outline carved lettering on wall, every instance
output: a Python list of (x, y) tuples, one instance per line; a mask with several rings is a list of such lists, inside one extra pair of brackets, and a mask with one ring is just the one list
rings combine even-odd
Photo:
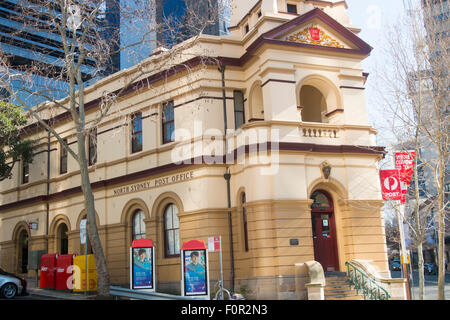
[(180, 173), (169, 176), (158, 178), (143, 182), (125, 186), (118, 188), (114, 189), (113, 192), (114, 196), (130, 193), (137, 192), (153, 188), (162, 186), (173, 183), (177, 183), (193, 179), (194, 175), (193, 170), (188, 172)]

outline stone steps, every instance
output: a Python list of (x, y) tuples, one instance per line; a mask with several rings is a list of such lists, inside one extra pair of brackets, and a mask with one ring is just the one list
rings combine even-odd
[(326, 282), (325, 286), (324, 291), (325, 300), (364, 300), (363, 296), (356, 293), (356, 291), (349, 286), (347, 277), (345, 273), (334, 272), (331, 274), (327, 273), (325, 278)]
[(363, 296), (354, 294), (356, 295), (343, 295), (329, 296), (325, 297), (325, 300), (364, 300)]

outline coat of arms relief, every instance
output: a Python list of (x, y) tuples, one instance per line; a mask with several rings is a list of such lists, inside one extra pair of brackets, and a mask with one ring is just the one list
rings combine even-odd
[(344, 45), (339, 42), (326, 33), (315, 25), (312, 25), (308, 27), (297, 33), (291, 35), (286, 38), (287, 41), (302, 43), (317, 45), (323, 46), (340, 48), (344, 48)]

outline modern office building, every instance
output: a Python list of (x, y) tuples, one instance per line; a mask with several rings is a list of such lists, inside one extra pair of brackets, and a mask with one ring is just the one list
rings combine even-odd
[[(2, 59), (7, 60), (12, 67), (19, 73), (25, 68), (29, 68), (33, 65), (36, 67), (32, 77), (27, 83), (26, 89), (30, 91), (42, 90), (48, 86), (52, 86), (52, 90), (51, 96), (57, 99), (64, 96), (65, 83), (60, 76), (64, 67), (64, 54), (60, 36), (49, 25), (51, 22), (51, 16), (43, 11), (35, 9), (38, 5), (32, 1), (26, 2), (20, 0), (0, 1), (0, 52)], [(95, 69), (96, 61), (88, 57), (82, 67), (82, 78), (87, 81), (92, 78)], [(34, 96), (27, 92), (23, 92), (18, 95), (31, 105), (43, 100)], [(18, 89), (23, 87), (22, 81), (13, 78), (13, 88)], [(73, 35), (69, 30), (67, 34), (69, 38)], [(94, 41), (96, 39), (88, 39)]]
[[(424, 21), (423, 22), (428, 39), (429, 49), (430, 58), (428, 62), (430, 70), (424, 70), (422, 81), (431, 87), (440, 86), (448, 89), (448, 74), (449, 70), (443, 65), (448, 65), (448, 58), (450, 51), (449, 41), (450, 39), (450, 25), (448, 21), (450, 14), (450, 7), (447, 0), (421, 0)], [(430, 218), (432, 220), (429, 234), (427, 238), (428, 242), (433, 244), (433, 250), (429, 250), (428, 261), (426, 259), (424, 263), (438, 263), (438, 207), (437, 203), (438, 195), (438, 188), (436, 188), (435, 172), (426, 166), (423, 166), (419, 182), (421, 188), (420, 193), (422, 203), (421, 210), (427, 211), (431, 210), (433, 214)], [(420, 139), (422, 142), (420, 153), (423, 160), (437, 167), (436, 159), (438, 158), (436, 147), (427, 135), (422, 133)], [(450, 164), (446, 163), (445, 167), (444, 188), (444, 203), (447, 217), (450, 209), (448, 205), (450, 197)], [(444, 260), (447, 264), (450, 259), (450, 228), (446, 222), (444, 237), (445, 241)], [(450, 103), (448, 93), (443, 95), (440, 100), (442, 104), (441, 109), (443, 119), (450, 116)], [(429, 114), (436, 114), (432, 105), (438, 100), (433, 98), (430, 104)], [(422, 84), (417, 84), (418, 86), (423, 85), (422, 94), (426, 96), (431, 90), (427, 88)], [(434, 76), (434, 80), (427, 79), (428, 75)], [(432, 90), (435, 93), (441, 91), (437, 88)]]
[[(6, 0), (0, 2), (0, 54), (7, 59), (16, 72), (34, 65), (39, 66), (26, 83), (26, 91), (21, 91), (23, 84), (19, 79), (12, 80), (14, 89), (30, 107), (46, 100), (45, 98), (29, 93), (35, 91), (46, 91), (46, 95), (56, 100), (67, 96), (67, 84), (61, 76), (64, 68), (64, 54), (61, 37), (54, 27), (49, 26), (54, 16), (46, 13), (48, 8), (40, 7), (37, 1), (26, 0)], [(163, 46), (176, 44), (189, 38), (189, 34), (180, 33), (169, 41), (164, 40), (163, 33), (155, 29), (156, 21), (160, 23), (165, 18), (176, 17), (179, 21), (183, 20), (186, 13), (184, 1), (180, 0), (106, 0), (94, 24), (90, 26), (93, 32), (87, 33), (87, 46), (95, 42), (97, 37), (107, 40), (111, 43), (111, 54), (109, 59), (100, 64), (93, 58), (87, 58), (82, 67), (82, 76), (87, 85), (93, 84), (100, 79), (116, 72), (133, 66), (151, 55), (155, 48)], [(220, 22), (208, 27), (205, 33), (217, 35), (226, 33), (226, 25), (224, 19), (220, 18)], [(67, 35), (70, 42), (73, 37), (73, 32), (67, 28)], [(4, 98), (9, 96), (3, 89), (0, 93)], [(148, 13), (137, 17), (137, 10)], [(76, 30), (77, 35), (82, 34), (83, 28)], [(58, 8), (54, 7), (54, 13), (58, 14)], [(119, 48), (127, 48), (117, 52)]]
[[(364, 90), (367, 77), (360, 63), (371, 53), (372, 47), (358, 37), (359, 29), (352, 25), (347, 15), (345, 1), (261, 0), (234, 8), (229, 36), (200, 35), (197, 43), (172, 61), (170, 70), (155, 71), (123, 95), (108, 117), (97, 125), (95, 158), (89, 170), (95, 202), (97, 224), (112, 284), (128, 285), (130, 281), (130, 247), (134, 239), (152, 239), (155, 249), (156, 291), (181, 294), (181, 264), (180, 249), (185, 241), (222, 236), (224, 287), (247, 293), (249, 299), (311, 299), (315, 289), (323, 299), (324, 280), (315, 284), (308, 267), (315, 264), (317, 272), (346, 272), (350, 262), (378, 279), (383, 276), (382, 285), (395, 299), (405, 299), (404, 279), (390, 279), (384, 228), (384, 215), (379, 182), (378, 163), (383, 158), (384, 148), (376, 144), (377, 131), (368, 124)], [(48, 252), (83, 254), (86, 247), (80, 243), (80, 224), (85, 215), (79, 168), (73, 158), (62, 149), (60, 143), (41, 128), (35, 127), (35, 131), (23, 131), (38, 142), (35, 160), (26, 171), (21, 165), (15, 165), (12, 179), (0, 182), (0, 262), (3, 269), (19, 272), (26, 266), (24, 253), (48, 248)], [(123, 79), (143, 66), (165, 58), (165, 51), (144, 60), (138, 65), (101, 80), (85, 90), (86, 102), (91, 106), (86, 112), (87, 124), (92, 122), (99, 107), (97, 101), (104, 88), (121, 88)], [(63, 110), (51, 117), (54, 128), (72, 147), (76, 141), (75, 129)], [(214, 286), (220, 275), (219, 252), (209, 252), (210, 285)]]

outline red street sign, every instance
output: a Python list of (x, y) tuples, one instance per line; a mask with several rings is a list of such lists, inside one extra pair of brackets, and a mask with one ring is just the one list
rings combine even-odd
[(218, 237), (212, 237), (208, 238), (208, 250), (211, 252), (216, 252), (220, 251), (220, 238)]
[(316, 28), (311, 28), (309, 29), (310, 33), (311, 39), (316, 41), (320, 41), (320, 29)]
[(406, 195), (412, 176), (414, 171), (415, 161), (415, 152), (414, 151), (410, 152), (399, 152), (395, 153), (395, 168), (399, 171), (400, 177), (401, 192), (402, 194), (401, 202), (404, 203), (406, 200)]
[(399, 175), (399, 170), (380, 170), (380, 177), (381, 185), (383, 200), (401, 200), (401, 189)]

